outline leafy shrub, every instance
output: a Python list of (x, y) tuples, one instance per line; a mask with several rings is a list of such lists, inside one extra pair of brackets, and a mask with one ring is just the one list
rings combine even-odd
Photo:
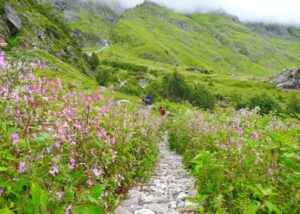
[(215, 98), (213, 94), (207, 89), (202, 85), (198, 85), (194, 87), (194, 89), (190, 92), (189, 99), (190, 103), (191, 103), (195, 106), (199, 107), (203, 109), (214, 109), (215, 103)]
[(300, 99), (298, 98), (295, 95), (293, 96), (289, 99), (289, 101), (287, 105), (287, 113), (292, 114), (300, 114)]
[(124, 86), (126, 87), (121, 88), (121, 90), (120, 91), (130, 95), (141, 97), (144, 93), (144, 89), (135, 81), (131, 80), (129, 81), (128, 81), (126, 85)]
[(188, 101), (195, 106), (205, 109), (213, 109), (215, 104), (215, 98), (213, 94), (207, 89), (204, 86), (200, 85), (195, 86), (189, 85), (186, 81), (184, 76), (183, 76), (176, 71), (171, 74), (167, 74), (163, 77), (162, 88), (162, 95), (166, 97), (171, 101), (177, 102), (182, 101)]
[(108, 85), (112, 77), (111, 70), (106, 68), (100, 68), (98, 71), (97, 69), (96, 80), (97, 81), (99, 85), (106, 86)]
[(176, 102), (187, 100), (188, 100), (190, 93), (190, 87), (186, 81), (184, 76), (180, 74), (176, 71), (175, 71), (171, 74), (167, 74), (163, 77), (162, 86), (163, 92), (162, 90), (163, 96), (164, 96), (168, 98), (170, 100)]
[(199, 213), (295, 213), (299, 213), (299, 168), (297, 151), (295, 149), (299, 143), (300, 135), (300, 126), (299, 121), (290, 119), (280, 119), (273, 115), (262, 116), (253, 111), (242, 110), (237, 112), (231, 109), (223, 110), (211, 114), (204, 112), (192, 112), (175, 117), (170, 125), (169, 134), (169, 142), (171, 147), (184, 157), (184, 162), (190, 169), (196, 180), (197, 193), (194, 199), (199, 205)]
[(281, 108), (279, 104), (273, 99), (269, 96), (265, 94), (259, 94), (261, 95), (256, 95), (251, 98), (248, 105), (250, 109), (254, 109), (255, 107), (259, 107), (260, 109), (260, 113), (263, 114), (267, 114), (271, 112), (280, 112), (281, 110)]

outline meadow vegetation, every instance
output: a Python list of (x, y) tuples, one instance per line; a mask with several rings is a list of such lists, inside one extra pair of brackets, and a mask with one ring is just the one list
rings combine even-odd
[(300, 125), (298, 120), (279, 118), (272, 114), (262, 116), (257, 113), (261, 111), (257, 108), (251, 111), (228, 109), (218, 109), (213, 114), (200, 111), (195, 111), (175, 116), (170, 124), (169, 135), (169, 142), (171, 147), (184, 157), (184, 163), (191, 171), (196, 180), (197, 194), (193, 200), (199, 203), (198, 211), (202, 213), (299, 213), (299, 189), (299, 159)]

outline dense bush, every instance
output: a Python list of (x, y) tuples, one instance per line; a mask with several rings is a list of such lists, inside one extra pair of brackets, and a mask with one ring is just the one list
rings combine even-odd
[(184, 76), (180, 74), (176, 71), (174, 71), (174, 72), (170, 74), (166, 74), (163, 78), (162, 83), (162, 90), (163, 96), (167, 97), (170, 100), (176, 102), (188, 100), (188, 99), (190, 95), (190, 87), (186, 81)]
[(213, 94), (207, 89), (202, 85), (198, 85), (194, 87), (194, 89), (190, 92), (189, 99), (190, 103), (191, 103), (195, 106), (199, 107), (203, 109), (214, 109), (215, 103), (215, 98)]
[(199, 213), (300, 213), (299, 200), (299, 187), (300, 183), (299, 170), (299, 156), (298, 152), (300, 139), (300, 126), (299, 121), (290, 119), (280, 121), (276, 116), (270, 115), (262, 116), (253, 111), (242, 110), (237, 112), (229, 109), (223, 109), (212, 114), (201, 112), (194, 112), (175, 117), (169, 131), (169, 141), (171, 148), (175, 149), (178, 153), (183, 155), (185, 164), (189, 167), (196, 180), (197, 193), (194, 200), (199, 203)]
[(184, 101), (188, 101), (195, 106), (205, 109), (213, 109), (215, 104), (215, 97), (210, 91), (200, 84), (195, 86), (188, 84), (184, 76), (183, 76), (176, 71), (171, 74), (167, 74), (163, 77), (162, 84), (162, 95), (169, 99), (170, 101), (177, 102)]
[(254, 109), (255, 107), (259, 107), (260, 109), (259, 113), (262, 114), (267, 114), (271, 112), (279, 112), (281, 111), (281, 107), (280, 106), (274, 99), (269, 96), (265, 94), (260, 94), (252, 97), (249, 102), (249, 107), (250, 109)]
[(104, 60), (101, 64), (108, 65), (114, 68), (126, 70), (132, 72), (148, 72), (148, 68), (145, 66), (138, 65), (131, 63), (118, 62), (116, 61)]
[(0, 139), (1, 143), (0, 160), (0, 213), (107, 213), (112, 211), (121, 194), (126, 192), (137, 180), (146, 178), (149, 171), (153, 169), (157, 154), (156, 144), (159, 135), (157, 131), (159, 123), (152, 118), (149, 110), (137, 109), (134, 104), (116, 102), (113, 97), (113, 92), (104, 88), (99, 88), (90, 92), (65, 91), (59, 79), (55, 80), (43, 78), (36, 78), (30, 70), (24, 68), (17, 70), (7, 69), (1, 60), (0, 75)]
[(96, 81), (97, 81), (99, 85), (104, 86), (108, 86), (109, 82), (113, 79), (113, 77), (111, 69), (103, 68), (101, 68), (97, 70), (96, 77)]
[(135, 81), (133, 80), (129, 80), (125, 86), (120, 89), (120, 91), (130, 95), (141, 97), (143, 94), (144, 96), (144, 91), (142, 87)]
[(300, 114), (300, 101), (299, 97), (298, 99), (295, 95), (291, 97), (288, 102), (286, 112), (287, 110), (287, 113), (292, 115), (296, 114)]
[(259, 107), (259, 113), (262, 114), (262, 115), (272, 113), (270, 112), (278, 113), (282, 112), (282, 109), (278, 102), (268, 95), (264, 94), (258, 94), (253, 96), (249, 99), (248, 100), (240, 98), (240, 99), (235, 101), (235, 107), (237, 110), (249, 108), (247, 109), (253, 109), (257, 107)]

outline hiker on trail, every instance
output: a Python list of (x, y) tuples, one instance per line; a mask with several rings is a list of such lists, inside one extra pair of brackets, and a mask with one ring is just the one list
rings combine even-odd
[(143, 99), (142, 100), (145, 105), (151, 105), (153, 100), (152, 101), (152, 97), (149, 93), (147, 96), (143, 97)]
[(164, 116), (166, 114), (165, 110), (161, 107), (160, 106), (159, 111), (161, 116)]

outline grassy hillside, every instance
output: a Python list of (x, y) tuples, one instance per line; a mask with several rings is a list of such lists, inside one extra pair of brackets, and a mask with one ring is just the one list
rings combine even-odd
[[(84, 58), (77, 41), (71, 36), (71, 32), (60, 13), (54, 10), (48, 4), (39, 4), (34, 0), (24, 0), (18, 1), (14, 0), (4, 1), (0, 0), (0, 7), (3, 12), (0, 18), (0, 37), (7, 41), (8, 45), (7, 47), (2, 47), (8, 58), (15, 59), (28, 63), (34, 63), (38, 60), (44, 60), (49, 70), (55, 72), (42, 74), (48, 76), (59, 77), (66, 80), (70, 85), (87, 88), (92, 85), (96, 85), (96, 83), (93, 79), (89, 66)], [(18, 29), (10, 23), (7, 12), (4, 8), (8, 6), (11, 8), (13, 15), (19, 19), (22, 26)]]
[(254, 32), (253, 30), (242, 23), (234, 20), (230, 17), (219, 14), (205, 14), (186, 15), (178, 14), (152, 3), (144, 3), (136, 8), (126, 11), (113, 28), (111, 36), (116, 45), (122, 49), (126, 49), (126, 54), (145, 59), (172, 64), (190, 66), (196, 66), (203, 69), (226, 73), (235, 73), (244, 75), (267, 76), (272, 74), (286, 67), (300, 66), (300, 43), (293, 40), (285, 40), (276, 38), (266, 37)]

